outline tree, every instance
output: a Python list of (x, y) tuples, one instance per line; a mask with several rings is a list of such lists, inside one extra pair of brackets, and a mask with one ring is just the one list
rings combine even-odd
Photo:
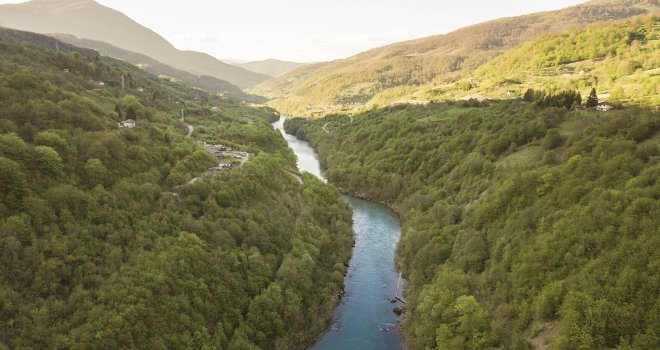
[(493, 329), (487, 312), (479, 304), (473, 296), (464, 295), (457, 298), (452, 307), (445, 312), (449, 315), (450, 322), (441, 324), (436, 333), (436, 343), (439, 349), (494, 349), (497, 344), (497, 336)]
[(84, 169), (85, 181), (89, 187), (93, 187), (100, 184), (106, 186), (110, 184), (112, 179), (111, 174), (105, 165), (100, 160), (95, 158), (90, 158), (85, 164), (83, 168)]
[(528, 89), (525, 93), (523, 97), (523, 101), (528, 102), (532, 102), (534, 101), (534, 97), (535, 91), (532, 89)]
[(599, 102), (598, 99), (597, 93), (595, 88), (592, 88), (592, 89), (586, 103), (586, 107), (589, 108), (593, 108), (597, 107)]
[(30, 148), (28, 144), (16, 134), (6, 134), (4, 135), (0, 135), (0, 155), (18, 162), (22, 164), (30, 163)]
[(47, 146), (52, 148), (57, 151), (58, 154), (63, 157), (67, 157), (66, 156), (70, 150), (70, 148), (66, 140), (61, 136), (57, 133), (53, 131), (44, 131), (37, 134), (33, 142), (36, 145), (43, 146)]
[(121, 106), (120, 111), (124, 111), (126, 118), (137, 119), (139, 115), (143, 108), (142, 104), (139, 101), (135, 96), (131, 95), (127, 95), (122, 98), (121, 102)]
[(563, 140), (563, 139), (558, 129), (549, 129), (546, 133), (545, 137), (543, 141), (543, 145), (544, 149), (549, 150), (555, 149), (556, 148), (562, 144)]
[(64, 175), (62, 160), (58, 153), (53, 148), (46, 146), (38, 146), (34, 148), (33, 157), (33, 166), (38, 173), (49, 176), (53, 178), (57, 178)]
[(6, 158), (0, 157), (0, 204), (4, 204), (10, 209), (17, 209), (21, 206), (23, 197), (27, 194), (27, 184), (25, 176), (16, 162)]

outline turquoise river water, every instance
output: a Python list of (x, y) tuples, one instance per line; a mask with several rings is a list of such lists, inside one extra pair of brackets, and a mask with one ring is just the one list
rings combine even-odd
[[(402, 305), (399, 301), (395, 305), (389, 301), (394, 298), (399, 278), (395, 263), (395, 249), (400, 237), (401, 230), (398, 215), (385, 206), (345, 195), (345, 199), (353, 209), (353, 227), (355, 234), (355, 246), (345, 280), (345, 294), (340, 304), (335, 311), (330, 329), (311, 349), (316, 350), (399, 350), (405, 347), (399, 331), (400, 317), (393, 312), (394, 307)], [(285, 118), (272, 125), (280, 130), (286, 140), (297, 156), (299, 169), (313, 174), (323, 181), (327, 181), (314, 150), (308, 143), (284, 132), (283, 125)], [(403, 294), (404, 281), (400, 282), (399, 296)]]

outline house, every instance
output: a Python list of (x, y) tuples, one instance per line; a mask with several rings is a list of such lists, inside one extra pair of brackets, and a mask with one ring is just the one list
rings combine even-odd
[(119, 128), (134, 128), (136, 127), (136, 123), (135, 120), (129, 119), (118, 123)]
[(603, 112), (609, 111), (613, 109), (613, 106), (606, 102), (602, 102), (604, 103), (599, 103), (597, 107), (595, 108), (599, 111), (605, 111)]

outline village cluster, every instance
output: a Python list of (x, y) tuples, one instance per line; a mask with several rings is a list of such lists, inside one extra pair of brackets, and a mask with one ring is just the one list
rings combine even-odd
[[(218, 171), (227, 170), (232, 168), (236, 166), (240, 166), (251, 157), (254, 155), (246, 152), (238, 151), (233, 150), (232, 148), (224, 145), (218, 144), (209, 144), (204, 141), (199, 141), (200, 145), (201, 145), (211, 154), (220, 160), (226, 161), (217, 165), (206, 172), (213, 171)], [(230, 159), (229, 163), (225, 162)]]
[(207, 151), (218, 159), (224, 161), (216, 166), (209, 169), (203, 173), (201, 177), (198, 177), (191, 180), (190, 183), (195, 183), (202, 177), (211, 175), (215, 173), (231, 169), (242, 165), (253, 156), (253, 154), (240, 151), (235, 151), (230, 147), (219, 144), (209, 144), (204, 141), (199, 141), (199, 144), (203, 146)]

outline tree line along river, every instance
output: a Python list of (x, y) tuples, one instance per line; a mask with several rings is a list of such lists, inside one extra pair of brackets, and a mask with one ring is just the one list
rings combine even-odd
[[(399, 350), (405, 348), (399, 329), (400, 317), (393, 312), (393, 308), (398, 305), (390, 302), (395, 295), (399, 278), (399, 274), (395, 265), (395, 250), (401, 234), (400, 222), (397, 214), (383, 205), (348, 196), (343, 197), (351, 205), (353, 212), (353, 227), (355, 235), (355, 245), (345, 280), (345, 293), (340, 304), (335, 311), (330, 329), (324, 335), (311, 349), (316, 350), (341, 350), (345, 349), (376, 350)], [(281, 118), (278, 122), (273, 123), (274, 127), (280, 130), (288, 144), (297, 156), (299, 170), (311, 173), (323, 181), (327, 181), (314, 150), (308, 143), (285, 133), (283, 127), (285, 118)]]

